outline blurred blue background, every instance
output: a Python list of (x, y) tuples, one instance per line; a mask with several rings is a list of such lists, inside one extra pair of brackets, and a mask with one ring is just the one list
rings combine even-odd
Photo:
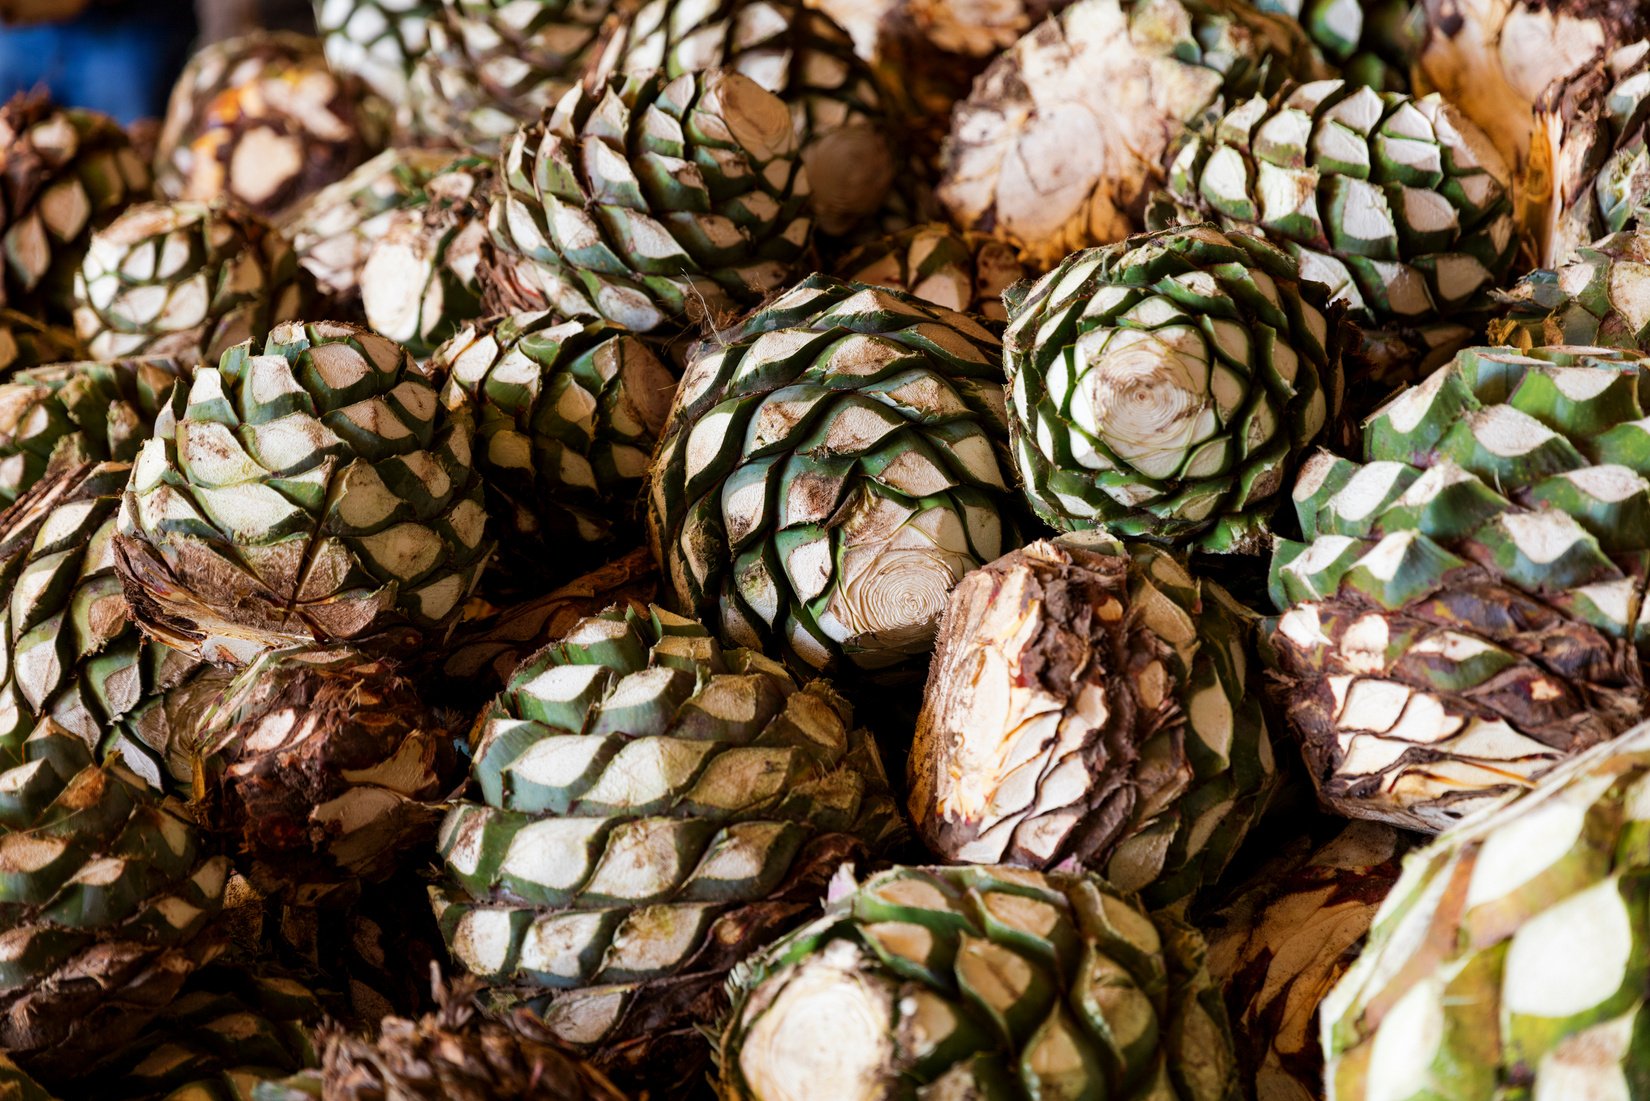
[(57, 103), (90, 108), (109, 114), (123, 124), (161, 115), (172, 83), (188, 55), (199, 28), (192, 0), (146, 0), (142, 2), (95, 6), (69, 22), (0, 27), (0, 91), (5, 97), (37, 87), (47, 88)]
[(99, 110), (124, 123), (162, 116), (171, 85), (197, 41), (210, 41), (244, 32), (262, 25), (314, 30), (308, 0), (94, 0), (82, 15), (64, 22), (0, 26), (0, 100), (39, 87), (47, 88), (57, 103)]

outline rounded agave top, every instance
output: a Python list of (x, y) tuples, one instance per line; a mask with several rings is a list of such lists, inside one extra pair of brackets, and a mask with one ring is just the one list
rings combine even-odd
[(1270, 544), (1268, 521), (1303, 450), (1325, 434), (1340, 405), (1344, 333), (1321, 285), (1304, 281), (1289, 256), (1257, 238), (1204, 224), (1139, 235), (1121, 243), (1073, 254), (1011, 304), (1005, 341), (1011, 430), (1024, 489), (1040, 516), (1062, 530), (1104, 527), (1116, 533), (1224, 551), (1259, 552)]
[(674, 78), (686, 72), (721, 70), (740, 73), (776, 95), (788, 107), (801, 147), (800, 156), (810, 182), (809, 209), (822, 234), (842, 234), (879, 210), (889, 194), (899, 166), (879, 75), (856, 53), (852, 37), (825, 12), (800, 0), (647, 0), (604, 29), (607, 39), (592, 67), (595, 74), (662, 72)]
[(428, 366), (433, 375), (444, 376), (443, 403), (470, 407), (478, 426), (477, 462), (487, 481), (490, 516), (513, 534), (500, 539), (501, 554), (520, 563), (490, 579), (509, 586), (526, 581), (528, 591), (543, 591), (545, 561), (578, 562), (589, 547), (636, 526), (638, 500), (654, 446), (667, 418), (677, 382), (663, 347), (629, 331), (598, 321), (564, 321), (538, 311), (469, 324), (433, 354)]
[(389, 107), (355, 77), (329, 69), (320, 39), (287, 32), (259, 33), (207, 45), (195, 53), (174, 87), (156, 152), (158, 190), (169, 198), (208, 201), (230, 198), (265, 216), (274, 217), (306, 195), (338, 179), (383, 147), (387, 139)]
[(141, 359), (104, 362), (60, 362), (11, 372), (0, 385), (0, 502), (11, 504), (44, 477), (63, 440), (72, 436), (87, 459), (131, 461), (152, 430), (156, 416), (179, 378), (187, 378), (190, 372), (175, 360)]
[(446, 724), (422, 701), (416, 681), (393, 663), (344, 648), (310, 646), (265, 653), (227, 683), (191, 733), (198, 759), (194, 810), (204, 826), (233, 839), (239, 870), (263, 891), (295, 890), (355, 879), (379, 881), (419, 861), (435, 835), (442, 809), (437, 801), (452, 786), (454, 754)]
[(259, 217), (233, 205), (158, 202), (135, 205), (92, 237), (84, 262), (75, 277), (75, 327), (91, 358), (114, 359), (143, 356), (174, 356), (189, 365), (215, 361), (232, 346), (267, 331), (272, 324), (293, 319), (309, 304), (314, 285), (289, 242)]
[(524, 128), (508, 143), (500, 162), (502, 182), (489, 222), (495, 243), (510, 260), (511, 276), (531, 289), (510, 304), (530, 308), (549, 306), (566, 318), (598, 317), (638, 332), (667, 331), (701, 320), (719, 321), (793, 279), (810, 239), (811, 223), (802, 210), (809, 188), (789, 112), (780, 100), (740, 73), (714, 70), (668, 78), (659, 73), (619, 76), (569, 91), (540, 124)]
[(1046, 271), (1070, 251), (1117, 240), (1142, 227), (1149, 193), (1162, 178), (1163, 163), (1186, 126), (1235, 97), (1274, 90), (1285, 78), (1317, 76), (1313, 52), (1300, 26), (1292, 20), (1263, 13), (1240, 0), (1081, 0), (1041, 23), (993, 61), (953, 113), (937, 196), (957, 227), (990, 233), (1017, 245), (1030, 265)]
[(138, 457), (122, 508), (117, 557), (129, 600), (145, 629), (180, 649), (237, 665), (274, 646), (336, 639), (396, 650), (446, 636), (489, 558), (481, 483), (472, 466), (472, 426), (466, 413), (442, 408), (434, 385), (393, 341), (351, 324), (325, 322), (277, 325), (260, 351), (250, 341), (227, 352), (218, 366), (198, 369), (189, 388), (179, 387)]
[(848, 665), (893, 676), (928, 653), (948, 594), (964, 574), (1017, 544), (1019, 511), (1009, 489), (999, 343), (983, 322), (890, 290), (813, 275), (693, 352), (651, 472), (648, 506), (650, 537), (676, 607), (716, 625), (724, 641), (780, 655), (798, 669), (823, 670)]
[(385, 236), (398, 211), (426, 201), (425, 185), (434, 176), (461, 158), (453, 152), (440, 149), (392, 148), (367, 161), (345, 177), (309, 195), (283, 218), (281, 228), (293, 243), (302, 263), (326, 292), (346, 297), (359, 297), (362, 270), (374, 244)]
[(0, 618), (0, 650), (6, 657), (0, 672), (0, 758), (4, 756), (47, 718), (109, 755), (119, 750), (131, 768), (159, 787), (163, 780), (149, 757), (166, 753), (170, 739), (149, 723), (137, 745), (127, 737), (132, 722), (160, 694), (187, 677), (195, 661), (147, 638), (134, 624), (116, 572), (113, 549), (120, 497), (132, 469), (129, 463), (83, 461), (85, 449), (71, 439), (55, 450), (57, 460), (46, 477), (0, 515), (0, 593), (4, 593), (6, 614)]
[(428, 48), (413, 69), (410, 86), (416, 126), (426, 137), (491, 155), (522, 124), (532, 122), (554, 107), (557, 99), (579, 82), (593, 56), (603, 24), (615, 6), (610, 0), (440, 0), (440, 10), (428, 24)]
[(581, 622), (523, 663), (476, 727), (472, 771), (481, 800), (454, 803), (438, 838), (445, 879), (430, 894), (454, 960), (468, 971), (525, 997), (550, 996), (543, 1021), (558, 1038), (595, 1052), (598, 1063), (659, 1085), (675, 1068), (701, 1065), (708, 1054), (694, 1026), (713, 1010), (726, 971), (740, 956), (812, 914), (828, 880), (844, 862), (873, 858), (902, 837), (903, 828), (871, 735), (853, 726), (851, 707), (824, 679), (800, 683), (784, 667), (754, 651), (721, 648), (706, 627), (663, 611), (613, 608)]
[(337, 71), (354, 74), (391, 103), (404, 107), (410, 95), (408, 79), (412, 66), (428, 47), (428, 23), (441, 10), (441, 0), (316, 0), (316, 21), (329, 65)]

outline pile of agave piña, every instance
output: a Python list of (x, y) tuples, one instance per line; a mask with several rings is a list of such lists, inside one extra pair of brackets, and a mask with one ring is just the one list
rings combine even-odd
[(1650, 1091), (1650, 80), (1650, 14), (1625, 4), (1382, 0), (776, 0), (316, 0), (317, 35), (260, 35), (203, 47), (181, 76), (151, 155), (110, 119), (30, 94), (0, 107), (0, 1093), (4, 1101), (611, 1101), (632, 1100), (1627, 1101)]

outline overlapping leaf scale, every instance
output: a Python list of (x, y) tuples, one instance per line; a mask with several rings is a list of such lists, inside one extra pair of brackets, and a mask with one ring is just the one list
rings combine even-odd
[(222, 906), (229, 869), (227, 859), (208, 855), (181, 805), (163, 801), (121, 765), (97, 766), (81, 737), (47, 722), (24, 743), (20, 759), (0, 775), (0, 969), (0, 1048), (41, 1078), (60, 1082), (87, 1073), (132, 1037), (176, 995), (186, 978), (220, 949), (213, 923)]
[[(117, 511), (131, 464), (67, 462), (0, 518), (0, 591), (7, 595), (0, 613), (0, 758), (11, 759), (45, 718), (80, 737), (90, 749), (128, 749), (128, 720), (158, 694), (189, 677), (195, 661), (142, 635), (131, 619), (115, 567), (114, 543)], [(139, 758), (129, 764), (154, 786), (162, 786), (162, 772)]]
[(637, 332), (684, 327), (690, 320), (717, 319), (756, 302), (794, 276), (809, 243), (811, 224), (801, 209), (809, 192), (785, 105), (742, 75), (716, 71), (666, 78), (660, 74), (616, 76), (591, 89), (570, 91), (540, 125), (524, 128), (507, 144), (501, 159), (502, 186), (488, 223), (517, 289), (509, 304), (524, 309), (552, 308), (564, 317), (599, 317)]
[(713, 995), (724, 972), (745, 950), (803, 917), (838, 862), (882, 850), (902, 829), (874, 744), (866, 732), (852, 728), (849, 706), (822, 680), (800, 686), (782, 667), (751, 651), (724, 651), (700, 625), (655, 608), (645, 614), (614, 609), (588, 619), (524, 663), (481, 720), (472, 771), (482, 799), (453, 806), (439, 840), (446, 882), (431, 889), (437, 915), (456, 962), (489, 982), (548, 1001), (546, 1020), (563, 1039), (580, 1045), (611, 1044), (603, 1059), (691, 1030), (693, 1012), (683, 1002)]
[(190, 372), (175, 360), (151, 359), (56, 364), (17, 372), (0, 384), (0, 501), (8, 505), (42, 479), (57, 448), (70, 445), (92, 460), (131, 461), (148, 435), (174, 384)]
[[(1149, 1097), (1175, 1101), (1210, 1101), (1240, 1097), (1224, 1008), (1203, 966), (1203, 942), (1195, 931), (1164, 914), (1148, 915), (1136, 900), (1095, 877), (981, 866), (949, 868), (893, 867), (827, 905), (827, 914), (744, 963), (730, 982), (735, 1004), (718, 1037), (721, 1095), (738, 1100), (778, 1096), (801, 1075), (825, 1094), (947, 1095), (1023, 1099), (1051, 1097)], [(833, 1042), (820, 1044), (815, 1034), (828, 1026)]]
[(1256, 689), (1260, 678), (1248, 652), (1256, 617), (1217, 586), (1197, 578), (1165, 551), (1142, 544), (1126, 547), (1098, 536), (1070, 536), (1034, 543), (970, 574), (955, 590), (942, 625), (908, 762), (909, 810), (920, 835), (936, 855), (948, 861), (1051, 869), (1084, 866), (1157, 907), (1180, 903), (1219, 878), (1270, 799), (1277, 781), (1272, 743)]
[(177, 390), (170, 410), (138, 457), (122, 513), (121, 568), (137, 613), (151, 631), (188, 650), (239, 663), (274, 645), (315, 640), (377, 638), (387, 649), (405, 649), (422, 636), (445, 637), (489, 557), (481, 483), (472, 466), (472, 426), (464, 412), (443, 411), (434, 384), (414, 368), (405, 350), (375, 334), (341, 323), (277, 326), (260, 356), (249, 342), (230, 351), (216, 368), (201, 368), (188, 390)]
[(1320, 453), (1304, 469), (1293, 498), (1307, 542), (1280, 542), (1272, 564), (1273, 601), (1286, 610), (1270, 636), (1289, 687), (1288, 710), (1324, 797), (1344, 812), (1431, 831), (1442, 828), (1506, 791), (1524, 787), (1561, 760), (1622, 732), (1646, 714), (1644, 661), (1650, 654), (1650, 615), (1644, 597), (1650, 570), (1650, 363), (1620, 349), (1555, 347), (1530, 350), (1473, 349), (1385, 406), (1365, 424), (1363, 464)]
[(1381, 906), (1360, 957), (1321, 1004), (1328, 1094), (1344, 1101), (1419, 1101), (1442, 1096), (1487, 1097), (1516, 1088), (1536, 1097), (1630, 1096), (1643, 1076), (1644, 990), (1650, 975), (1642, 934), (1650, 917), (1650, 881), (1646, 859), (1650, 726), (1642, 726), (1553, 770), (1535, 790), (1447, 832), (1406, 858), (1399, 879)]
[(1019, 543), (1018, 509), (1009, 491), (999, 350), (994, 332), (977, 320), (892, 291), (814, 275), (745, 319), (739, 327), (695, 349), (651, 474), (648, 505), (651, 538), (678, 608), (717, 624), (724, 642), (780, 653), (798, 669), (821, 670), (844, 664), (893, 673), (927, 652), (948, 592), (964, 573)]
[(1262, 240), (1205, 224), (1143, 234), (1116, 245), (1075, 253), (1013, 302), (1005, 340), (1015, 457), (1026, 493), (1042, 518), (1064, 531), (1098, 527), (1123, 535), (1227, 551), (1263, 551), (1271, 540), (1268, 522), (1304, 449), (1323, 436), (1341, 406), (1343, 334), (1320, 286), (1304, 281), (1293, 260)]
[(563, 321), (540, 311), (469, 325), (435, 353), (430, 370), (445, 379), (441, 401), (450, 407), (468, 405), (477, 421), (477, 464), (486, 476), (492, 516), (511, 537), (501, 539), (502, 553), (534, 559), (541, 573), (546, 560), (578, 561), (588, 545), (604, 543), (634, 520), (642, 482), (674, 396), (676, 375), (662, 346), (603, 322)]
[(1417, 379), (1469, 342), (1491, 306), (1491, 293), (1506, 276), (1517, 249), (1510, 170), (1484, 132), (1438, 95), (1418, 97), (1379, 92), (1336, 79), (1286, 87), (1273, 97), (1253, 97), (1186, 142), (1168, 170), (1170, 203), (1184, 219), (1211, 218), (1227, 228), (1265, 236), (1295, 257), (1305, 278), (1326, 284), (1366, 331), (1366, 352), (1381, 375)]
[(313, 282), (299, 264), (293, 247), (263, 220), (237, 207), (184, 202), (138, 204), (93, 236), (74, 284), (74, 328), (91, 359), (115, 359), (148, 356), (174, 357), (188, 365), (213, 362), (233, 345), (266, 333), (272, 325), (299, 317), (313, 298)]

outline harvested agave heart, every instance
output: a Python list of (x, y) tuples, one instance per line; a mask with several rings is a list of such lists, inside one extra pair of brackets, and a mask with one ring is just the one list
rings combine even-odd
[(268, 652), (225, 685), (194, 729), (198, 818), (232, 843), (240, 870), (261, 890), (299, 892), (337, 881), (379, 881), (421, 862), (421, 853), (433, 840), (442, 809), (438, 801), (455, 786), (453, 735), (447, 720), (424, 703), (415, 681), (392, 662), (345, 649), (306, 647)]
[(1271, 517), (1285, 504), (1284, 493), (1308, 448), (1331, 437), (1342, 403), (1343, 378), (1353, 342), (1324, 286), (1307, 278), (1293, 257), (1260, 238), (1205, 223), (1142, 234), (1116, 244), (1073, 253), (1040, 280), (1011, 294), (1004, 357), (1014, 455), (1024, 492), (1041, 519), (1064, 531), (1101, 528), (1119, 536), (1220, 553), (1262, 554), (1272, 546)]
[(1270, 798), (1276, 779), (1271, 741), (1259, 701), (1258, 669), (1249, 655), (1256, 618), (1214, 584), (1196, 578), (1168, 553), (1146, 545), (1126, 546), (1094, 536), (1038, 541), (968, 574), (952, 594), (939, 634), (907, 767), (910, 814), (933, 853), (948, 861), (1050, 868), (1087, 867), (1158, 907), (1184, 901), (1220, 875)]
[(1187, 125), (1251, 96), (1271, 94), (1287, 79), (1309, 80), (1324, 74), (1300, 25), (1237, 0), (1080, 0), (1035, 26), (993, 60), (952, 114), (936, 196), (957, 228), (991, 234), (1015, 246), (1033, 270), (1048, 271), (1073, 251), (1116, 242), (1144, 228), (1147, 203)]
[(442, 408), (436, 388), (398, 344), (354, 325), (326, 323), (277, 325), (263, 344), (244, 343), (173, 391), (172, 405), (138, 455), (122, 509), (116, 560), (133, 612), (146, 631), (178, 649), (219, 663), (246, 664), (268, 649), (316, 642), (406, 654), (445, 640), (491, 556), (481, 482), (472, 462), (473, 427), (465, 412)]
[(1408, 856), (1358, 958), (1321, 1004), (1327, 1094), (1342, 1101), (1424, 1101), (1443, 1096), (1488, 1098), (1514, 1080), (1532, 1097), (1620, 1097), (1642, 1073), (1645, 1041), (1636, 1029), (1641, 996), (1650, 975), (1641, 945), (1645, 927), (1646, 797), (1650, 783), (1650, 726), (1640, 726), (1608, 745), (1601, 745), (1555, 768), (1531, 790), (1445, 833)]
[(780, 665), (751, 650), (723, 649), (704, 626), (660, 610), (614, 610), (590, 618), (527, 660), (484, 714), (475, 732), (472, 773), (480, 799), (455, 802), (438, 839), (443, 879), (430, 893), (454, 963), (485, 981), (499, 998), (526, 999), (542, 1011), (546, 1028), (622, 1081), (663, 1091), (698, 1073), (710, 1053), (695, 1031), (719, 1012), (727, 970), (751, 949), (808, 917), (840, 864), (876, 858), (904, 833), (874, 742), (854, 724), (848, 703), (823, 679), (800, 683)]
[(0, 108), (0, 149), (4, 149), (4, 171), (0, 183), (0, 243), (4, 256), (0, 288), (0, 304), (55, 323), (68, 323), (73, 309), (73, 277), (85, 254), (91, 235), (128, 207), (151, 197), (151, 173), (124, 131), (112, 119), (92, 111), (54, 106), (46, 94), (19, 94)]
[(855, 671), (890, 681), (919, 675), (948, 594), (964, 574), (1018, 544), (1024, 515), (1010, 487), (998, 338), (988, 323), (899, 292), (813, 275), (693, 350), (650, 473), (647, 504), (650, 541), (674, 607), (716, 625), (723, 642), (773, 653), (805, 673)]
[(328, 68), (320, 39), (292, 33), (257, 33), (208, 45), (196, 52), (174, 87), (156, 152), (158, 190), (168, 198), (206, 202), (231, 200), (267, 218), (277, 218), (309, 195), (338, 180), (386, 146), (391, 108), (353, 77)]
[(1166, 912), (1148, 914), (1135, 898), (1093, 876), (989, 866), (946, 868), (893, 867), (856, 886), (845, 875), (819, 918), (744, 961), (731, 978), (732, 1009), (716, 1030), (719, 1094), (738, 1101), (783, 1101), (890, 1096), (890, 1083), (913, 1087), (910, 1096), (975, 1098), (1146, 1097), (1191, 1101), (1234, 1101), (1241, 1096), (1226, 1016), (1203, 962), (1204, 944), (1197, 932)]
[(115, 1054), (176, 997), (187, 979), (222, 950), (217, 924), (229, 871), (228, 858), (212, 854), (180, 802), (164, 799), (119, 763), (97, 765), (84, 739), (47, 720), (17, 750), (0, 756), (0, 923), (0, 1051), (43, 1080), (65, 1089)]
[(1565, 759), (1621, 734), (1648, 714), (1645, 663), (1650, 654), (1650, 617), (1644, 597), (1644, 564), (1650, 549), (1650, 437), (1643, 396), (1650, 391), (1650, 362), (1625, 349), (1563, 347), (1470, 349), (1378, 410), (1363, 426), (1362, 463), (1320, 452), (1305, 464), (1292, 495), (1304, 540), (1279, 540), (1270, 568), (1273, 602), (1283, 610), (1267, 634), (1280, 697), (1322, 800), (1337, 812), (1433, 833), (1532, 783)]

